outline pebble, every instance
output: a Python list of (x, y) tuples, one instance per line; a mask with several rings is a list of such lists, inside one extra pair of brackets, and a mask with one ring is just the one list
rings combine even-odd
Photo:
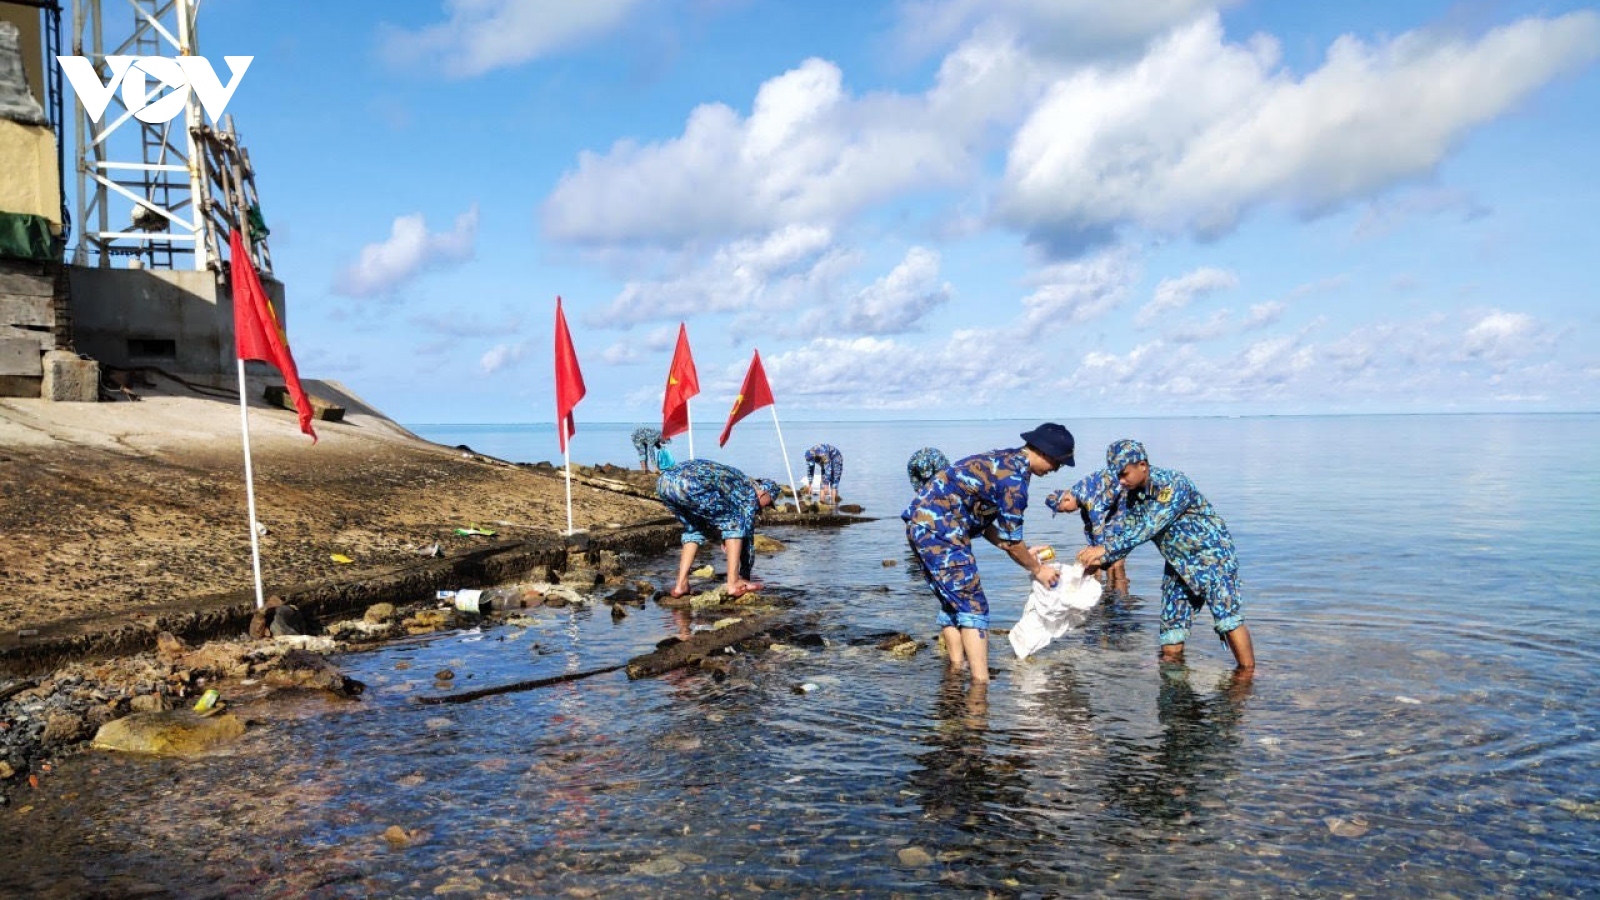
[(923, 867), (930, 866), (933, 862), (932, 856), (925, 850), (920, 847), (913, 846), (900, 849), (897, 853), (897, 857), (901, 865), (909, 867)]
[(1358, 816), (1347, 819), (1340, 817), (1328, 817), (1324, 820), (1332, 834), (1341, 837), (1352, 838), (1364, 836), (1369, 830), (1368, 823), (1362, 818)]
[(685, 867), (683, 862), (672, 856), (661, 856), (639, 863), (633, 864), (630, 868), (630, 872), (637, 874), (652, 876), (662, 876), (676, 874), (682, 871)]

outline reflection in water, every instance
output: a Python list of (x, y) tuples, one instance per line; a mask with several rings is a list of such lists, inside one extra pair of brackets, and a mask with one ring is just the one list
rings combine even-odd
[(1029, 803), (1025, 755), (1000, 750), (1004, 736), (989, 733), (989, 684), (965, 684), (964, 679), (947, 675), (941, 683), (934, 705), (935, 727), (923, 740), (933, 748), (914, 756), (919, 767), (908, 775), (912, 788), (919, 796), (926, 821), (947, 824), (969, 834), (1005, 834), (1015, 836), (1019, 818), (1028, 817)]
[(1238, 732), (1252, 683), (1249, 673), (1226, 673), (1213, 694), (1202, 695), (1190, 684), (1188, 668), (1182, 664), (1162, 663), (1156, 707), (1162, 734), (1154, 747), (1126, 738), (1111, 738), (1112, 756), (1105, 784), (1109, 802), (1147, 824), (1189, 825), (1203, 813), (1217, 783), (1234, 772), (1240, 742)]

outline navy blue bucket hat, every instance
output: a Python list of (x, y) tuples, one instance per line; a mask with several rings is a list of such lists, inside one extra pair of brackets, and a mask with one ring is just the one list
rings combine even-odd
[(1066, 428), (1056, 423), (1046, 422), (1034, 429), (1020, 435), (1024, 441), (1058, 465), (1074, 466), (1074, 438)]

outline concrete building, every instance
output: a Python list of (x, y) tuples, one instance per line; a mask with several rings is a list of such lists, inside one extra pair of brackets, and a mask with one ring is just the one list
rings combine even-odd
[[(227, 263), (219, 252), (231, 224), (259, 211), (248, 161), (231, 130), (206, 125), (195, 102), (168, 129), (150, 127), (110, 110), (96, 123), (66, 94), (54, 57), (64, 52), (88, 55), (98, 66), (104, 61), (84, 47), (122, 46), (129, 55), (178, 56), (178, 48), (161, 45), (159, 35), (180, 34), (193, 52), (195, 8), (189, 0), (178, 0), (143, 11), (169, 18), (161, 30), (120, 5), (112, 6), (128, 21), (115, 25), (103, 23), (98, 0), (75, 4), (85, 20), (75, 23), (74, 49), (61, 49), (61, 10), (56, 0), (0, 0), (0, 215), (0, 395), (88, 401), (99, 399), (103, 371), (157, 369), (193, 382), (231, 386), (235, 376), (232, 305)], [(263, 282), (283, 322), (284, 286), (271, 277), (264, 226), (251, 246)], [(76, 223), (63, 200), (67, 163), (63, 147), (76, 136), (70, 171), (76, 178)], [(75, 111), (71, 136), (63, 109), (69, 102)]]

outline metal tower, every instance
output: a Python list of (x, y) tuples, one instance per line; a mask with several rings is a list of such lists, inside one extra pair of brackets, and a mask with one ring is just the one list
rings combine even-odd
[[(220, 271), (225, 262), (218, 250), (227, 243), (228, 230), (249, 224), (251, 209), (259, 211), (248, 156), (234, 135), (231, 118), (225, 116), (222, 129), (208, 125), (198, 99), (190, 92), (182, 114), (165, 123), (153, 124), (136, 119), (118, 90), (98, 123), (89, 118), (81, 99), (75, 98), (76, 142), (76, 223), (79, 237), (72, 261), (79, 265), (112, 266), (117, 257), (127, 257), (129, 267)], [(73, 0), (73, 54), (88, 58), (104, 81), (111, 76), (107, 56), (197, 56), (196, 26), (199, 0), (106, 0), (105, 7), (132, 14), (131, 27), (106, 22), (101, 0)], [(271, 272), (263, 226), (253, 234), (259, 267)], [(153, 101), (163, 85), (157, 78), (146, 102)]]

